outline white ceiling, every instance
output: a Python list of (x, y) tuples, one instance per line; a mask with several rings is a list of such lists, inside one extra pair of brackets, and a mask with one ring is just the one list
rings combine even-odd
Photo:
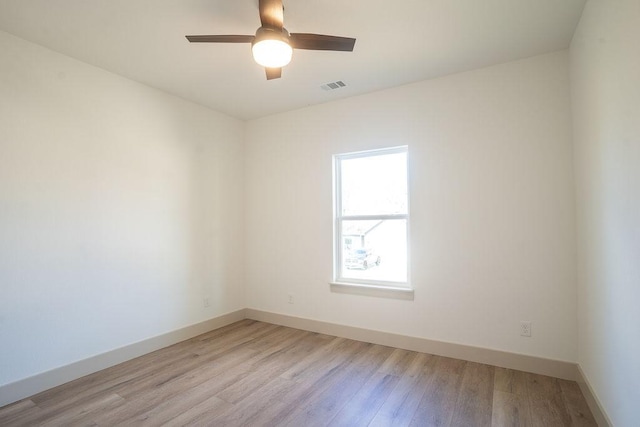
[[(282, 79), (267, 81), (263, 69), (253, 62), (249, 44), (189, 44), (183, 36), (187, 34), (254, 34), (259, 25), (258, 0), (0, 0), (0, 29), (64, 54), (241, 119), (250, 119), (346, 97), (567, 48), (586, 0), (289, 0), (285, 0), (285, 27), (291, 32), (320, 33), (358, 38), (353, 53), (296, 50), (291, 64), (284, 68)], [(343, 80), (348, 87), (333, 91), (323, 91), (320, 85), (337, 80)]]

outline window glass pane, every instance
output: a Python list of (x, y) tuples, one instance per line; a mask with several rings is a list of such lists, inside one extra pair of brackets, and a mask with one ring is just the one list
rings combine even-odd
[(407, 221), (403, 219), (395, 219), (391, 220), (365, 220), (359, 221), (343, 220), (341, 240), (342, 250), (342, 279), (358, 279), (378, 281), (401, 282), (407, 282)]
[(407, 189), (406, 152), (398, 153), (341, 159), (341, 193), (342, 215), (400, 214), (408, 214), (407, 199)]

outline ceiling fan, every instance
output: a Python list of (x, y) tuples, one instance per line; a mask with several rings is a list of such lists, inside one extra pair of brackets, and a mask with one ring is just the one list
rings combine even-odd
[(353, 51), (356, 39), (352, 38), (306, 33), (289, 33), (283, 26), (284, 11), (282, 0), (259, 0), (259, 10), (261, 25), (255, 35), (187, 35), (188, 42), (221, 43), (251, 43), (253, 56), (256, 62), (265, 67), (267, 80), (281, 78), (282, 68), (290, 62), (293, 49), (344, 51)]

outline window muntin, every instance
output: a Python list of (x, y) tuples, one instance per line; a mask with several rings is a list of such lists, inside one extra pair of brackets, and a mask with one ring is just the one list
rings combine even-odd
[(408, 205), (407, 146), (394, 148), (338, 155), (334, 155), (335, 190), (334, 280), (340, 282), (396, 286), (408, 286)]

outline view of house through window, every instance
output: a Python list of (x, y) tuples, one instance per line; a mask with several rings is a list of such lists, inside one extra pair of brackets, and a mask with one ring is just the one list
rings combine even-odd
[(408, 216), (407, 147), (397, 147), (388, 149), (338, 155), (334, 155), (335, 185), (335, 218), (334, 279), (339, 282), (348, 282), (368, 284), (407, 285), (408, 279), (408, 257), (407, 250)]

